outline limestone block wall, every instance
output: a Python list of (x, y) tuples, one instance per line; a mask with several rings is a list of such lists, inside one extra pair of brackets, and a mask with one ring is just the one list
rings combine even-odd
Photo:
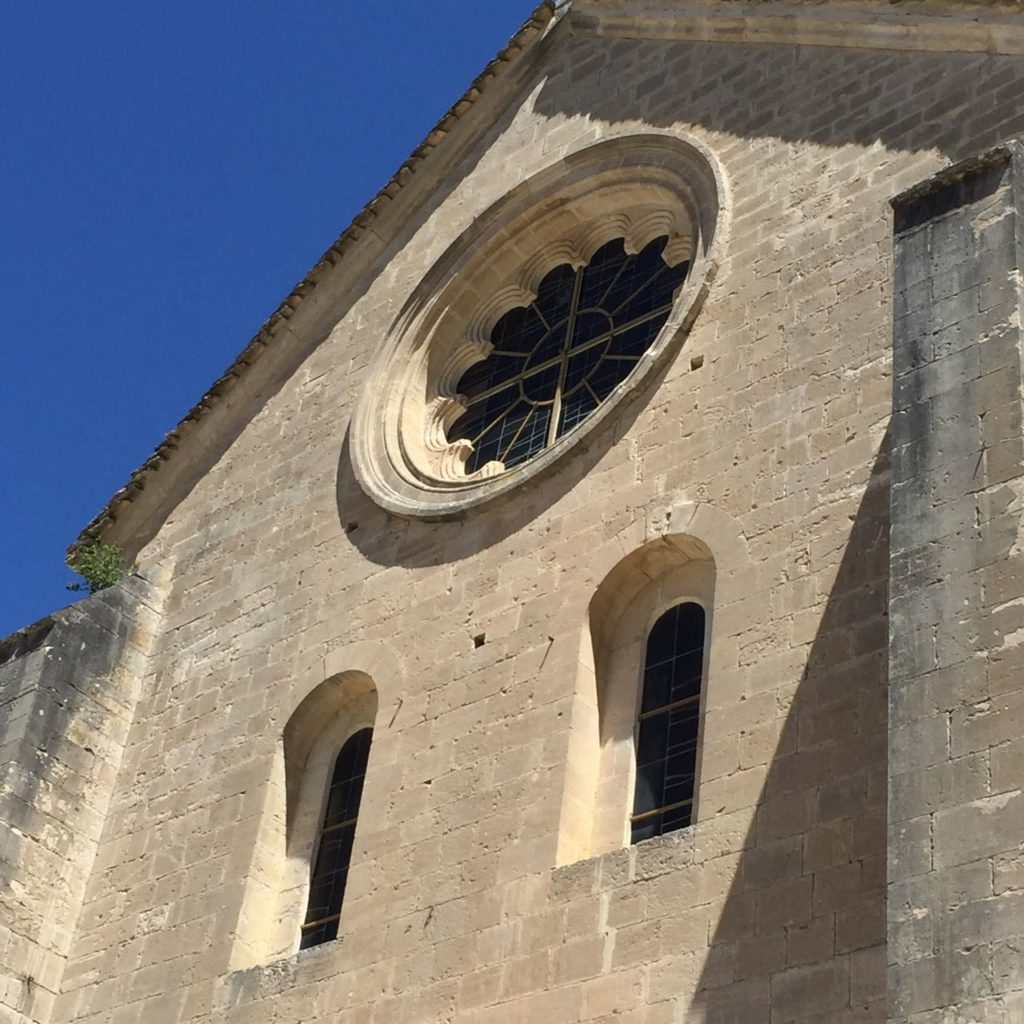
[(145, 656), (158, 620), (154, 587), (137, 576), (58, 613), (0, 643), (0, 1021), (48, 1023), (102, 831), (133, 713)]
[(1024, 1017), (1024, 791), (1024, 644), (1020, 542), (1024, 449), (1021, 410), (1021, 261), (1024, 256), (1024, 152), (1016, 142), (945, 172), (903, 195), (896, 203), (896, 293), (893, 449), (890, 690), (889, 896), (888, 927), (892, 1020), (931, 1023), (942, 1010), (957, 1006), (964, 1020), (1009, 1021)]
[[(886, 1019), (887, 714), (893, 194), (1020, 128), (1024, 62), (1015, 57), (601, 38), (562, 26), (547, 40), (549, 59), (451, 175), (429, 184), (364, 293), (321, 285), (288, 323), (297, 338), (324, 340), (275, 393), (141, 556), (176, 567), (54, 1019), (62, 1022), (211, 1021), (253, 1024), (503, 1022), (882, 1024)], [(351, 475), (346, 428), (376, 351), (426, 272), (458, 237), (514, 185), (596, 140), (645, 131), (693, 137), (722, 164), (729, 220), (721, 270), (679, 357), (551, 472), (458, 522), (402, 521), (370, 502)], [(686, 832), (559, 866), (560, 835), (591, 598), (624, 560), (666, 536), (708, 551), (716, 573), (696, 826)], [(261, 911), (272, 921), (273, 857), (282, 818), (281, 737), (296, 708), (325, 680), (347, 672), (373, 680), (378, 710), (339, 942), (252, 963)]]

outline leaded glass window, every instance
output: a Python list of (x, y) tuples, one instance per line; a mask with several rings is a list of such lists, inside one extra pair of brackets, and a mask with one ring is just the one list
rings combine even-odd
[(334, 939), (337, 935), (350, 862), (357, 818), (373, 731), (368, 728), (355, 733), (343, 746), (336, 760), (332, 776), (311, 879), (307, 915), (301, 930), (300, 948), (305, 949)]
[(661, 331), (670, 313), (675, 292), (685, 279), (689, 263), (668, 267), (662, 256), (669, 238), (665, 235), (651, 242), (639, 254), (627, 255), (622, 238), (607, 243), (579, 270), (565, 263), (546, 274), (531, 305), (512, 309), (499, 320), (491, 333), (492, 353), (462, 374), (457, 390), (468, 402), (467, 410), (451, 427), (448, 440), (468, 439), (474, 447), (465, 467), (469, 474), (496, 460), (508, 468), (528, 460), (587, 418), (630, 373)]
[(632, 843), (691, 825), (695, 783), (704, 651), (705, 611), (699, 604), (687, 602), (670, 609), (659, 618), (648, 635), (636, 745), (636, 777), (633, 813), (631, 819)]

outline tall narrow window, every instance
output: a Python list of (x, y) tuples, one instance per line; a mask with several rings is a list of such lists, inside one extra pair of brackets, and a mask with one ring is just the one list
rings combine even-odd
[(688, 602), (673, 607), (659, 618), (648, 635), (636, 745), (636, 780), (633, 813), (631, 819), (633, 843), (688, 826), (692, 819), (696, 769), (705, 627), (705, 611), (699, 604)]
[(308, 907), (305, 922), (302, 926), (300, 948), (305, 949), (334, 939), (337, 935), (353, 844), (356, 823), (373, 731), (367, 727), (354, 734), (343, 746), (337, 758), (332, 776), (310, 884)]

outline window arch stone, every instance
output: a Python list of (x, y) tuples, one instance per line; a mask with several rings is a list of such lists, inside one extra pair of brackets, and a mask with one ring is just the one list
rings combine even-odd
[[(724, 217), (724, 183), (711, 155), (694, 142), (663, 133), (625, 136), (598, 143), (563, 159), (522, 184), (480, 217), (431, 269), (399, 315), (384, 342), (352, 424), (352, 466), (363, 489), (382, 506), (400, 515), (436, 519), (462, 514), (537, 475), (602, 422), (623, 399), (677, 351), (705, 299), (716, 271)], [(467, 462), (473, 452), (471, 440), (452, 435), (451, 427), (466, 412), (467, 398), (458, 391), (464, 373), (492, 352), (491, 332), (504, 315), (533, 301), (542, 282), (557, 267), (583, 268), (602, 247), (620, 238), (627, 253), (637, 253), (664, 237), (663, 259), (670, 266), (690, 264), (683, 285), (659, 332), (630, 373), (580, 422), (523, 463), (507, 469), (493, 460), (468, 473)]]
[[(710, 504), (680, 502), (650, 509), (646, 519), (627, 531), (641, 543), (627, 555), (603, 567), (603, 575), (590, 601), (581, 635), (560, 821), (557, 863), (562, 865), (630, 846), (636, 762), (636, 730), (647, 638), (652, 627), (667, 610), (689, 601), (700, 605), (706, 612), (701, 695), (703, 745), (703, 715), (713, 702), (716, 660), (728, 646), (728, 638), (715, 628), (716, 620), (745, 598), (750, 584), (745, 538), (733, 518)], [(692, 823), (700, 821), (700, 751), (698, 747)]]

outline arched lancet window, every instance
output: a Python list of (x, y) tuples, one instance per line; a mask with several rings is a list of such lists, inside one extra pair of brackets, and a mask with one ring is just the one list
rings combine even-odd
[(633, 813), (631, 819), (631, 838), (635, 843), (691, 824), (696, 771), (705, 633), (705, 611), (699, 604), (688, 602), (673, 607), (658, 619), (648, 635), (636, 745), (636, 777)]
[(306, 917), (301, 930), (300, 950), (335, 939), (337, 935), (353, 844), (356, 823), (372, 737), (372, 729), (366, 728), (355, 733), (343, 746), (336, 760), (329, 790), (312, 873)]

